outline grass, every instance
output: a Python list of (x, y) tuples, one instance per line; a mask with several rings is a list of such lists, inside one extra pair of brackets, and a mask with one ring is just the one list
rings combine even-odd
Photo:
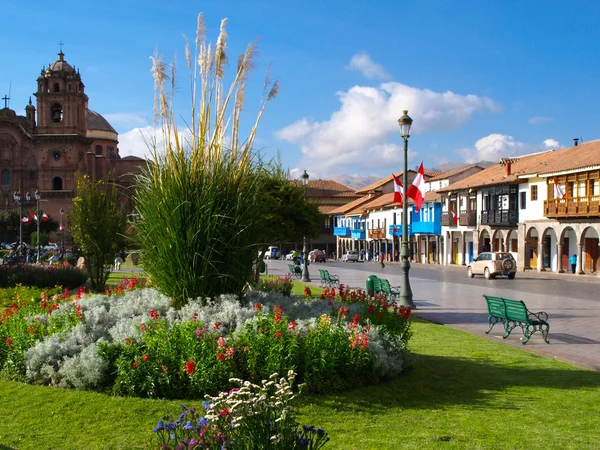
[[(456, 448), (545, 448), (598, 448), (600, 431), (596, 424), (600, 392), (600, 373), (589, 371), (450, 328), (414, 319), (411, 347), (418, 359), (413, 369), (398, 379), (379, 385), (335, 395), (302, 398), (299, 410), (299, 422), (324, 428), (332, 439), (325, 449)], [(21, 449), (39, 449), (41, 442), (46, 449), (117, 449), (144, 448), (152, 434), (151, 430), (164, 412), (177, 412), (179, 402), (112, 397), (96, 393), (31, 386), (0, 379), (0, 444)], [(49, 424), (39, 427), (42, 418)]]

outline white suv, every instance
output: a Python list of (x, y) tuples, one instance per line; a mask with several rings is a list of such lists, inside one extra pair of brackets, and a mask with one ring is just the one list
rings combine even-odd
[(514, 279), (516, 274), (516, 261), (511, 253), (505, 252), (482, 252), (468, 265), (467, 270), (468, 276), (472, 278), (475, 274), (482, 275), (487, 279), (494, 278), (498, 275), (506, 275), (510, 279)]
[(346, 262), (350, 261), (357, 262), (359, 258), (359, 254), (357, 250), (349, 250), (349, 251), (345, 253), (342, 257), (342, 262)]

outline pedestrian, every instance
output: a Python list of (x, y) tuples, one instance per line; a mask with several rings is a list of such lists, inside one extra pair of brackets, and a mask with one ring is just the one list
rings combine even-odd
[(384, 261), (385, 257), (385, 253), (382, 251), (379, 256), (381, 263), (381, 267), (384, 268), (385, 266)]
[(572, 273), (575, 274), (576, 272), (577, 256), (578, 255), (574, 254), (569, 258), (569, 261), (571, 265)]

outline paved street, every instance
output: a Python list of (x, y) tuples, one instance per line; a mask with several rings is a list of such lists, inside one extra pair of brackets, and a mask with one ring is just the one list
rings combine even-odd
[[(513, 281), (503, 277), (487, 281), (483, 277), (467, 278), (466, 267), (415, 264), (411, 267), (410, 278), (414, 299), (417, 309), (413, 314), (424, 319), (461, 329), (479, 336), (595, 370), (600, 370), (600, 276), (526, 272), (519, 272)], [(532, 312), (546, 311), (549, 315), (550, 331), (548, 345), (543, 341), (540, 333), (536, 333), (526, 345), (522, 345), (520, 339), (522, 335), (520, 329), (515, 329), (507, 340), (502, 340), (503, 330), (501, 324), (495, 326), (489, 336), (484, 333), (487, 329), (487, 307), (483, 294), (501, 296), (513, 299), (523, 300)], [(319, 268), (327, 268), (331, 273), (339, 276), (342, 283), (352, 288), (365, 288), (365, 279), (370, 273), (388, 279), (393, 286), (401, 283), (400, 263), (387, 263), (384, 269), (377, 263), (345, 263), (330, 260), (326, 264), (314, 263), (309, 266), (313, 285), (319, 286)], [(288, 273), (288, 261), (267, 261), (269, 274), (284, 275)]]

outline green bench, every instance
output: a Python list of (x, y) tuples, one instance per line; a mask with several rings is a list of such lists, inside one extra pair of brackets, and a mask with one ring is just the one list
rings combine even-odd
[[(300, 266), (296, 266), (295, 264), (288, 264), (288, 268), (290, 273), (290, 276), (295, 279), (300, 279), (302, 275), (301, 268)], [(300, 270), (298, 271), (297, 272), (297, 267)]]
[(385, 295), (388, 300), (395, 301), (400, 294), (400, 287), (392, 286), (388, 280), (377, 277), (373, 277), (373, 293), (375, 294), (380, 293)]
[(321, 285), (321, 287), (332, 287), (339, 286), (340, 280), (339, 281), (339, 276), (335, 275), (331, 275), (326, 269), (319, 269)]
[(504, 339), (506, 339), (517, 326), (521, 328), (525, 337), (522, 343), (526, 344), (534, 333), (538, 331), (542, 333), (543, 340), (549, 344), (548, 335), (550, 328), (547, 312), (542, 312), (534, 313), (528, 310), (524, 302), (520, 300), (515, 300), (499, 297), (484, 295), (488, 308), (488, 322), (490, 326), (486, 334), (489, 334), (495, 324), (499, 322), (503, 323), (505, 331)]

